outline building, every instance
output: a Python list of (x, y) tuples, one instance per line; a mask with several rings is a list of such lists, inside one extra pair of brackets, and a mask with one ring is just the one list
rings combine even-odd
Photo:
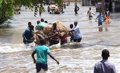
[(96, 11), (100, 11), (104, 9), (104, 10), (109, 9), (110, 12), (114, 12), (114, 13), (116, 12), (120, 12), (120, 0), (82, 0), (82, 6), (96, 6)]
[(82, 0), (82, 6), (94, 6), (95, 4), (95, 0)]
[[(96, 2), (96, 8), (97, 10), (95, 11), (98, 11), (102, 9), (107, 10), (105, 9), (109, 9), (109, 11), (115, 13), (116, 12), (120, 12), (120, 0), (102, 0), (98, 2)], [(103, 8), (103, 6), (104, 6), (104, 7)]]
[(112, 12), (120, 12), (120, 0), (112, 0), (111, 4), (111, 8), (110, 6)]
[(105, 4), (105, 10), (108, 9), (110, 10), (108, 11), (115, 13), (116, 12), (120, 12), (120, 0), (104, 0)]

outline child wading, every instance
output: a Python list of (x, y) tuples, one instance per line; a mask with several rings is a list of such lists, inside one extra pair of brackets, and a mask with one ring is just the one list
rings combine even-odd
[[(35, 49), (32, 54), (33, 61), (36, 65), (36, 73), (41, 73), (43, 71), (45, 73), (45, 71), (47, 71), (48, 69), (47, 58), (48, 60), (47, 55), (48, 55), (54, 60), (57, 62), (58, 65), (60, 63), (50, 54), (50, 50), (49, 49), (45, 44), (46, 44), (45, 39), (41, 39), (40, 38), (39, 43), (35, 48)], [(37, 59), (37, 61), (34, 56), (36, 53)]]
[(101, 13), (100, 12), (96, 19), (98, 19), (98, 28), (99, 32), (102, 32), (103, 31), (102, 27), (103, 21), (103, 17)]
[(93, 16), (94, 15), (96, 14), (92, 13), (91, 8), (89, 8), (88, 12), (87, 10), (87, 15), (89, 18), (89, 20), (92, 20)]
[(110, 17), (109, 16), (105, 16), (105, 30), (108, 31), (108, 29), (110, 22)]
[(110, 22), (110, 11), (107, 9), (105, 12), (105, 18), (104, 16), (105, 22), (105, 30), (108, 31), (108, 29)]

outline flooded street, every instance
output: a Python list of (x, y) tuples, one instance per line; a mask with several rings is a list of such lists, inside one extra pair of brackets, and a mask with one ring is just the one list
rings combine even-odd
[[(117, 72), (118, 73), (120, 73), (120, 37), (120, 21), (118, 20), (112, 19), (109, 29), (108, 33), (104, 30), (103, 32), (98, 32), (97, 23), (95, 20), (96, 17), (94, 15), (94, 19), (92, 21), (88, 21), (88, 19), (86, 15), (89, 8), (90, 7), (82, 7), (79, 3), (80, 10), (78, 15), (76, 17), (74, 14), (74, 5), (73, 3), (65, 9), (65, 13), (60, 15), (51, 15), (46, 12), (43, 13), (41, 17), (39, 17), (39, 15), (36, 17), (34, 17), (34, 13), (32, 11), (23, 9), (20, 15), (15, 15), (11, 21), (10, 19), (10, 22), (11, 28), (0, 28), (0, 73), (35, 73), (35, 65), (33, 62), (31, 57), (32, 47), (26, 49), (24, 44), (22, 42), (22, 33), (25, 29), (27, 26), (27, 24), (30, 20), (35, 26), (37, 20), (40, 20), (40, 18), (44, 18), (46, 20), (51, 23), (56, 21), (58, 20), (64, 22), (65, 26), (68, 27), (69, 27), (69, 23), (70, 24), (77, 20), (79, 23), (82, 35), (83, 38), (81, 43), (79, 44), (73, 43), (69, 43), (66, 45), (56, 49), (52, 49), (51, 52), (59, 61), (61, 65), (57, 65), (54, 60), (53, 61), (50, 57), (48, 60), (48, 63), (49, 69), (47, 73), (93, 73), (95, 63), (101, 60), (101, 51), (104, 49), (108, 49), (110, 52), (110, 56), (109, 60), (115, 65)], [(93, 6), (92, 8), (93, 12), (95, 12), (95, 8)]]

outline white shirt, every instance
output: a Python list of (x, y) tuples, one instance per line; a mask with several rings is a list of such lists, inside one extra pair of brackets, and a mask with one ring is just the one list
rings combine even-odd
[(94, 71), (94, 73), (116, 73), (115, 66), (107, 60), (103, 60), (95, 64)]
[(79, 26), (77, 26), (74, 28), (73, 35), (73, 39), (80, 39), (81, 38), (81, 34)]

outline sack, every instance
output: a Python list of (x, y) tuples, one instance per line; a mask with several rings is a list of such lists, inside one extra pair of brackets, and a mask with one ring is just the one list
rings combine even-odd
[(60, 38), (61, 37), (65, 35), (68, 31), (68, 30), (64, 25), (62, 22), (58, 21), (56, 22), (57, 26), (57, 30), (61, 31), (60, 32), (59, 36), (60, 34)]
[(59, 21), (56, 22), (57, 26), (57, 30), (62, 31), (68, 32), (67, 31), (69, 30), (63, 25), (65, 24)]
[(43, 32), (48, 35), (52, 30), (52, 25), (48, 24), (45, 28), (44, 26)]
[[(65, 32), (68, 32), (68, 29), (63, 25), (65, 24), (59, 21), (58, 21), (54, 23), (58, 24), (57, 25), (57, 30), (61, 33), (58, 35), (62, 36), (67, 33)], [(43, 31), (46, 35), (50, 36), (49, 35), (52, 31), (52, 25), (46, 25), (48, 26), (44, 27)]]

